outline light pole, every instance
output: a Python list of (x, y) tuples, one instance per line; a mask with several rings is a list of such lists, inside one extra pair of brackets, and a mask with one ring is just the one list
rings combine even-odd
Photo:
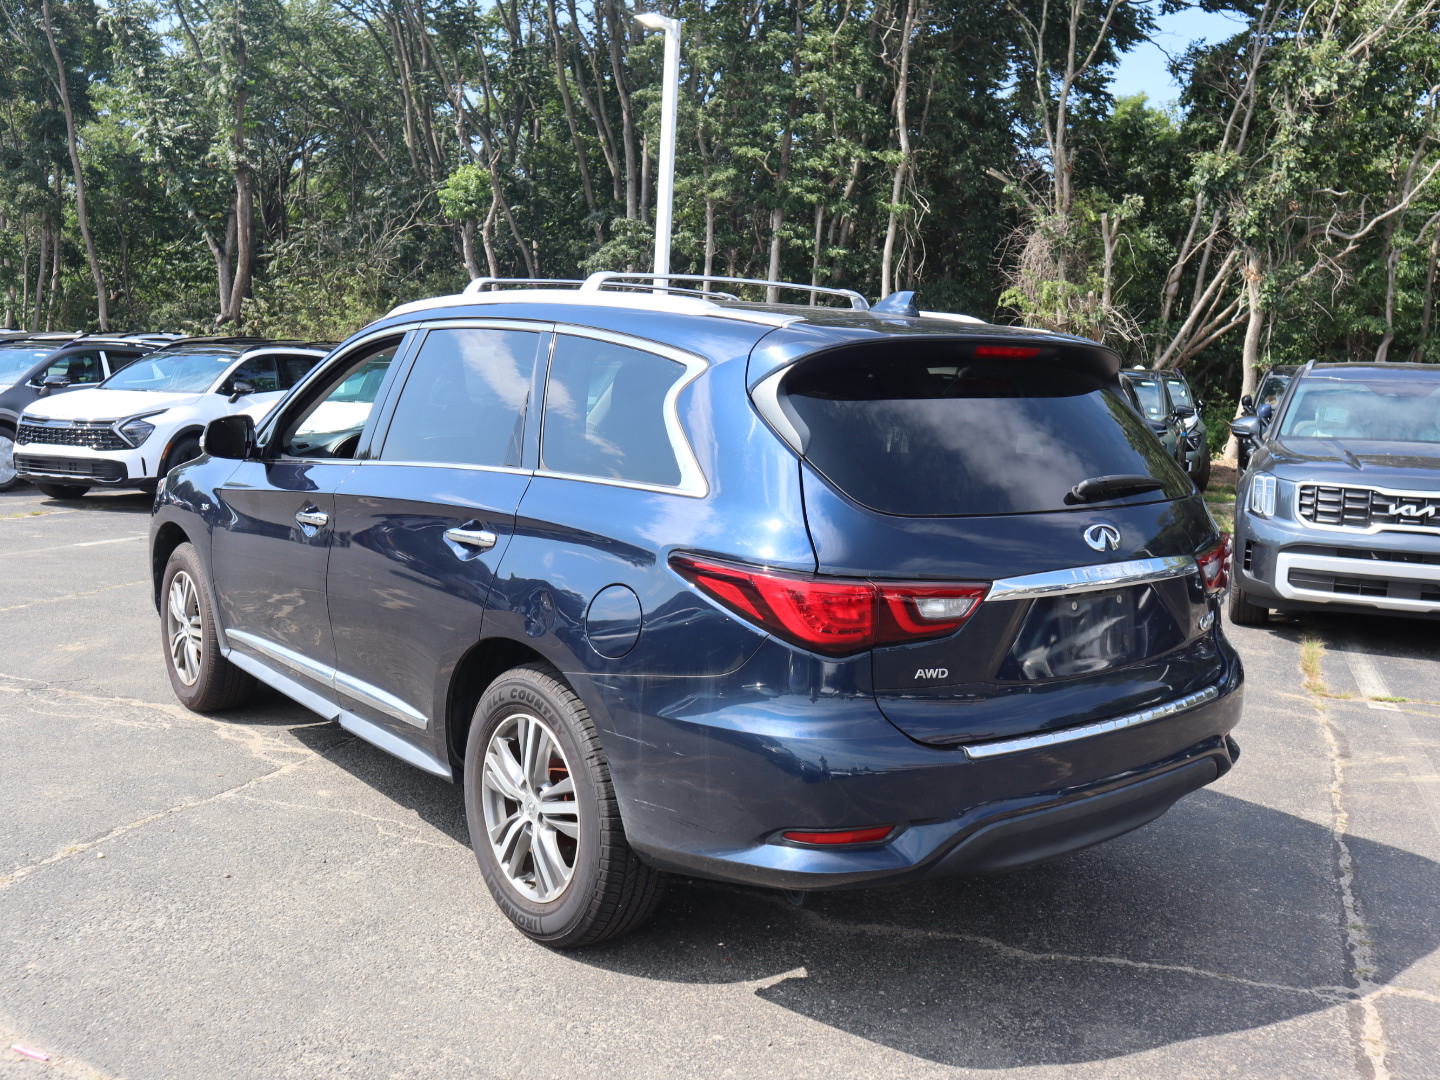
[(663, 70), (662, 111), (659, 156), (659, 171), (656, 213), (654, 269), (658, 284), (668, 283), (664, 277), (669, 274), (673, 213), (677, 109), (681, 20), (665, 16), (657, 12), (647, 12), (636, 15), (637, 22), (648, 29), (664, 31), (665, 36)]

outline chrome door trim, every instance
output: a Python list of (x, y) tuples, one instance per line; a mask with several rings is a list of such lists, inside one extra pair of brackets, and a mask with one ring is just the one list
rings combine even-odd
[(227, 628), (225, 635), (227, 640), (236, 641), (312, 679), (334, 686), (335, 668), (311, 659), (298, 652), (265, 639), (251, 633)]
[(358, 699), (377, 710), (418, 729), (425, 730), (429, 725), (428, 718), (399, 698), (375, 686), (346, 673), (336, 670), (333, 681), (336, 690)]
[(963, 746), (966, 756), (971, 759), (984, 759), (1052, 746), (1122, 730), (1166, 718), (1219, 698), (1221, 693), (1220, 688), (1212, 686), (1160, 705), (1118, 717), (1070, 728), (1027, 736)]
[(1168, 556), (1070, 568), (995, 580), (984, 602), (1022, 600), (1057, 594), (1077, 594), (1189, 576), (1199, 570), (1194, 558), (1189, 556)]

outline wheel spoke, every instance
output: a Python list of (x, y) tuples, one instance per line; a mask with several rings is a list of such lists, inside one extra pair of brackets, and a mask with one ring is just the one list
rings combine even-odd
[(504, 860), (505, 869), (513, 881), (520, 882), (520, 870), (526, 855), (530, 853), (532, 845), (532, 831), (527, 821), (522, 821), (516, 830), (509, 858)]
[(539, 828), (532, 839), (531, 854), (536, 873), (538, 890), (541, 894), (542, 899), (547, 899), (562, 888), (568, 877), (567, 868), (556, 847), (554, 833), (550, 829)]
[(484, 773), (484, 781), (488, 787), (513, 802), (523, 802), (524, 794), (521, 784), (516, 781), (521, 771), (519, 765), (514, 759), (513, 752), (508, 743), (499, 742), (492, 744), (486, 758)]
[(172, 581), (169, 593), (169, 611), (172, 619), (178, 624), (184, 624), (187, 620), (187, 614), (185, 610), (185, 599), (184, 580), (182, 576), (178, 576)]
[[(580, 805), (576, 800), (576, 786), (563, 750), (548, 724), (533, 715), (521, 712), (513, 715), (491, 732), (479, 778), (482, 816), (491, 854), (512, 888), (528, 899), (549, 904), (565, 891), (573, 878), (576, 843), (580, 837)], [(550, 784), (551, 775), (560, 779)]]

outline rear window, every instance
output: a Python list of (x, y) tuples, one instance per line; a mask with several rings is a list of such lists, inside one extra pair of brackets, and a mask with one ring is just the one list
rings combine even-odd
[(1119, 498), (1122, 503), (1181, 497), (1191, 489), (1188, 480), (1139, 416), (1125, 403), (1116, 386), (1101, 373), (1050, 360), (970, 359), (968, 344), (947, 349), (931, 347), (909, 358), (878, 357), (868, 350), (859, 356), (822, 358), (799, 367), (784, 383), (785, 400), (808, 430), (805, 458), (852, 499), (882, 513), (906, 516), (958, 516), (1041, 512), (1070, 508), (1065, 495), (1082, 480), (1103, 475), (1149, 475), (1163, 481), (1164, 489)]

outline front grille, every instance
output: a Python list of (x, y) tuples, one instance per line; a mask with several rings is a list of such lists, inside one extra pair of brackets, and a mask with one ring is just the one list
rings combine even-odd
[(119, 462), (96, 460), (72, 460), (24, 455), (16, 453), (14, 459), (17, 472), (23, 477), (60, 478), (76, 478), (111, 483), (125, 480), (127, 476), (125, 466)]
[(63, 424), (39, 424), (21, 421), (16, 438), (17, 445), (34, 444), (79, 446), (101, 451), (129, 449), (128, 445), (120, 435), (113, 430), (109, 422), (99, 421), (95, 422), (75, 421)]
[(1361, 529), (1391, 527), (1426, 528), (1440, 532), (1440, 495), (1393, 495), (1365, 488), (1304, 484), (1298, 490), (1297, 511), (1302, 519), (1313, 524)]

